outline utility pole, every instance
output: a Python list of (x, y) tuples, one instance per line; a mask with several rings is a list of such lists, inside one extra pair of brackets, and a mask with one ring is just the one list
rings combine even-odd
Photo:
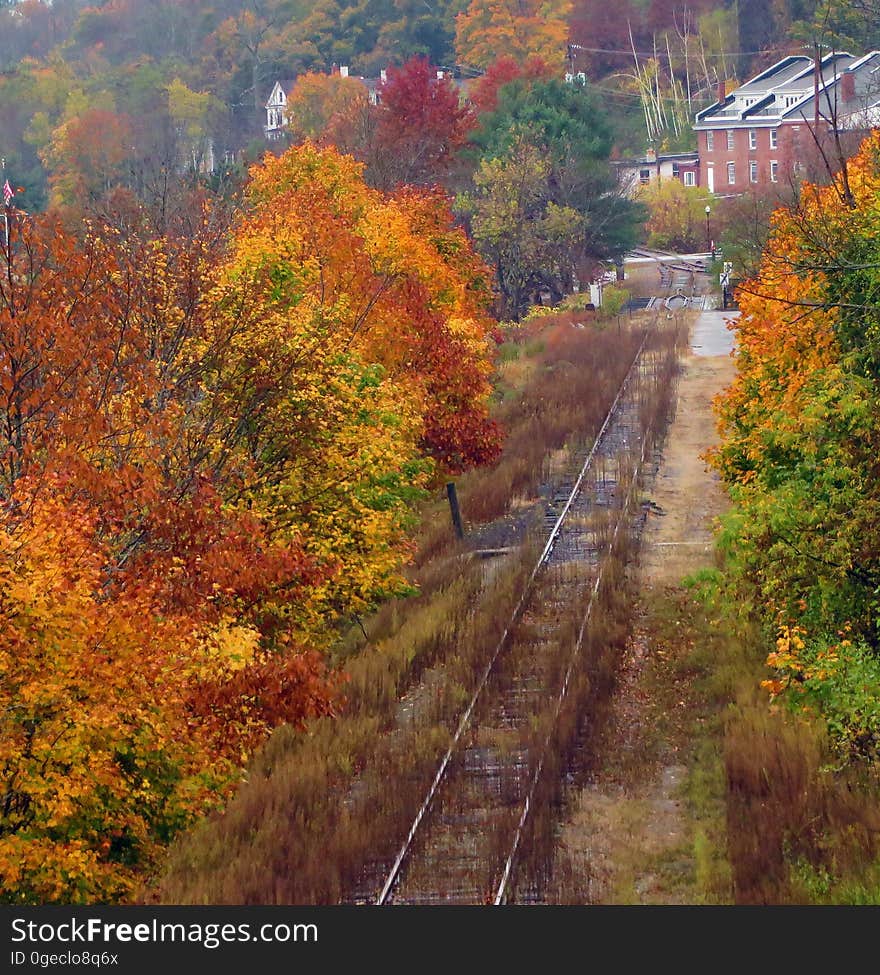
[[(818, 137), (818, 127), (820, 119), (819, 99), (821, 72), (821, 49), (831, 47), (815, 39), (812, 44), (814, 64), (814, 117), (813, 122), (814, 132), (814, 136)], [(803, 49), (808, 50), (809, 48), (806, 44)]]

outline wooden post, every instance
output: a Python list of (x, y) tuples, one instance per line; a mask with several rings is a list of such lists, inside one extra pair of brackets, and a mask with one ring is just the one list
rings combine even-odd
[(464, 539), (464, 533), (455, 485), (453, 482), (447, 482), (446, 489), (453, 523), (458, 539)]

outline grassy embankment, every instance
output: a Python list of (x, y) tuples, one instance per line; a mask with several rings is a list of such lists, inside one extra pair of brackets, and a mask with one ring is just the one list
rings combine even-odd
[(686, 796), (697, 825), (695, 853), (699, 883), (706, 901), (745, 904), (841, 904), (880, 903), (880, 785), (875, 768), (842, 763), (830, 746), (821, 724), (807, 713), (796, 714), (771, 704), (761, 682), (769, 676), (765, 659), (774, 646), (773, 635), (757, 622), (757, 615), (729, 586), (722, 555), (719, 568), (698, 574), (652, 607), (651, 618), (659, 641), (668, 649), (658, 669), (658, 679), (690, 698), (688, 732), (694, 744)]
[[(851, 904), (880, 902), (880, 782), (871, 762), (847, 760), (833, 749), (819, 720), (772, 703), (762, 681), (773, 675), (765, 663), (777, 636), (736, 584), (737, 567), (727, 532), (717, 534), (714, 558), (696, 554), (697, 548), (657, 547), (634, 609), (634, 633), (622, 664), (613, 717), (587, 761), (586, 788), (574, 788), (555, 868), (553, 899), (563, 903), (628, 903)], [(673, 511), (664, 496), (659, 522), (666, 539), (694, 539), (681, 512), (716, 505), (694, 485)], [(688, 477), (684, 455), (678, 449), (669, 478), (680, 486)], [(698, 406), (693, 388), (685, 409), (693, 423)]]

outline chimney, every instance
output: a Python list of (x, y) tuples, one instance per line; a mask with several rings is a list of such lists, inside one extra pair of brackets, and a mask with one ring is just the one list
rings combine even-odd
[(841, 97), (842, 101), (847, 102), (854, 100), (856, 96), (855, 89), (855, 76), (850, 72), (846, 72), (841, 75)]
[(349, 76), (349, 67), (346, 65), (340, 67), (340, 76), (345, 78)]
[(717, 86), (717, 100), (719, 104), (723, 104), (726, 99), (726, 84), (724, 80), (719, 80)]
[(387, 69), (380, 69), (380, 80), (383, 84), (387, 82)]

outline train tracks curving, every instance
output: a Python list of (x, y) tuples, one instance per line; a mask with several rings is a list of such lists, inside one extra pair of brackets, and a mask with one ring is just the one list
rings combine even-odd
[(541, 799), (541, 785), (564, 743), (559, 720), (577, 689), (589, 682), (583, 647), (610, 569), (637, 522), (637, 490), (642, 469), (668, 412), (676, 349), (670, 330), (649, 329), (593, 443), (578, 454), (546, 511), (546, 538), (517, 603), (462, 712), (449, 743), (393, 861), (385, 865), (374, 904), (503, 904), (516, 899), (516, 876), (528, 838), (530, 822)]

